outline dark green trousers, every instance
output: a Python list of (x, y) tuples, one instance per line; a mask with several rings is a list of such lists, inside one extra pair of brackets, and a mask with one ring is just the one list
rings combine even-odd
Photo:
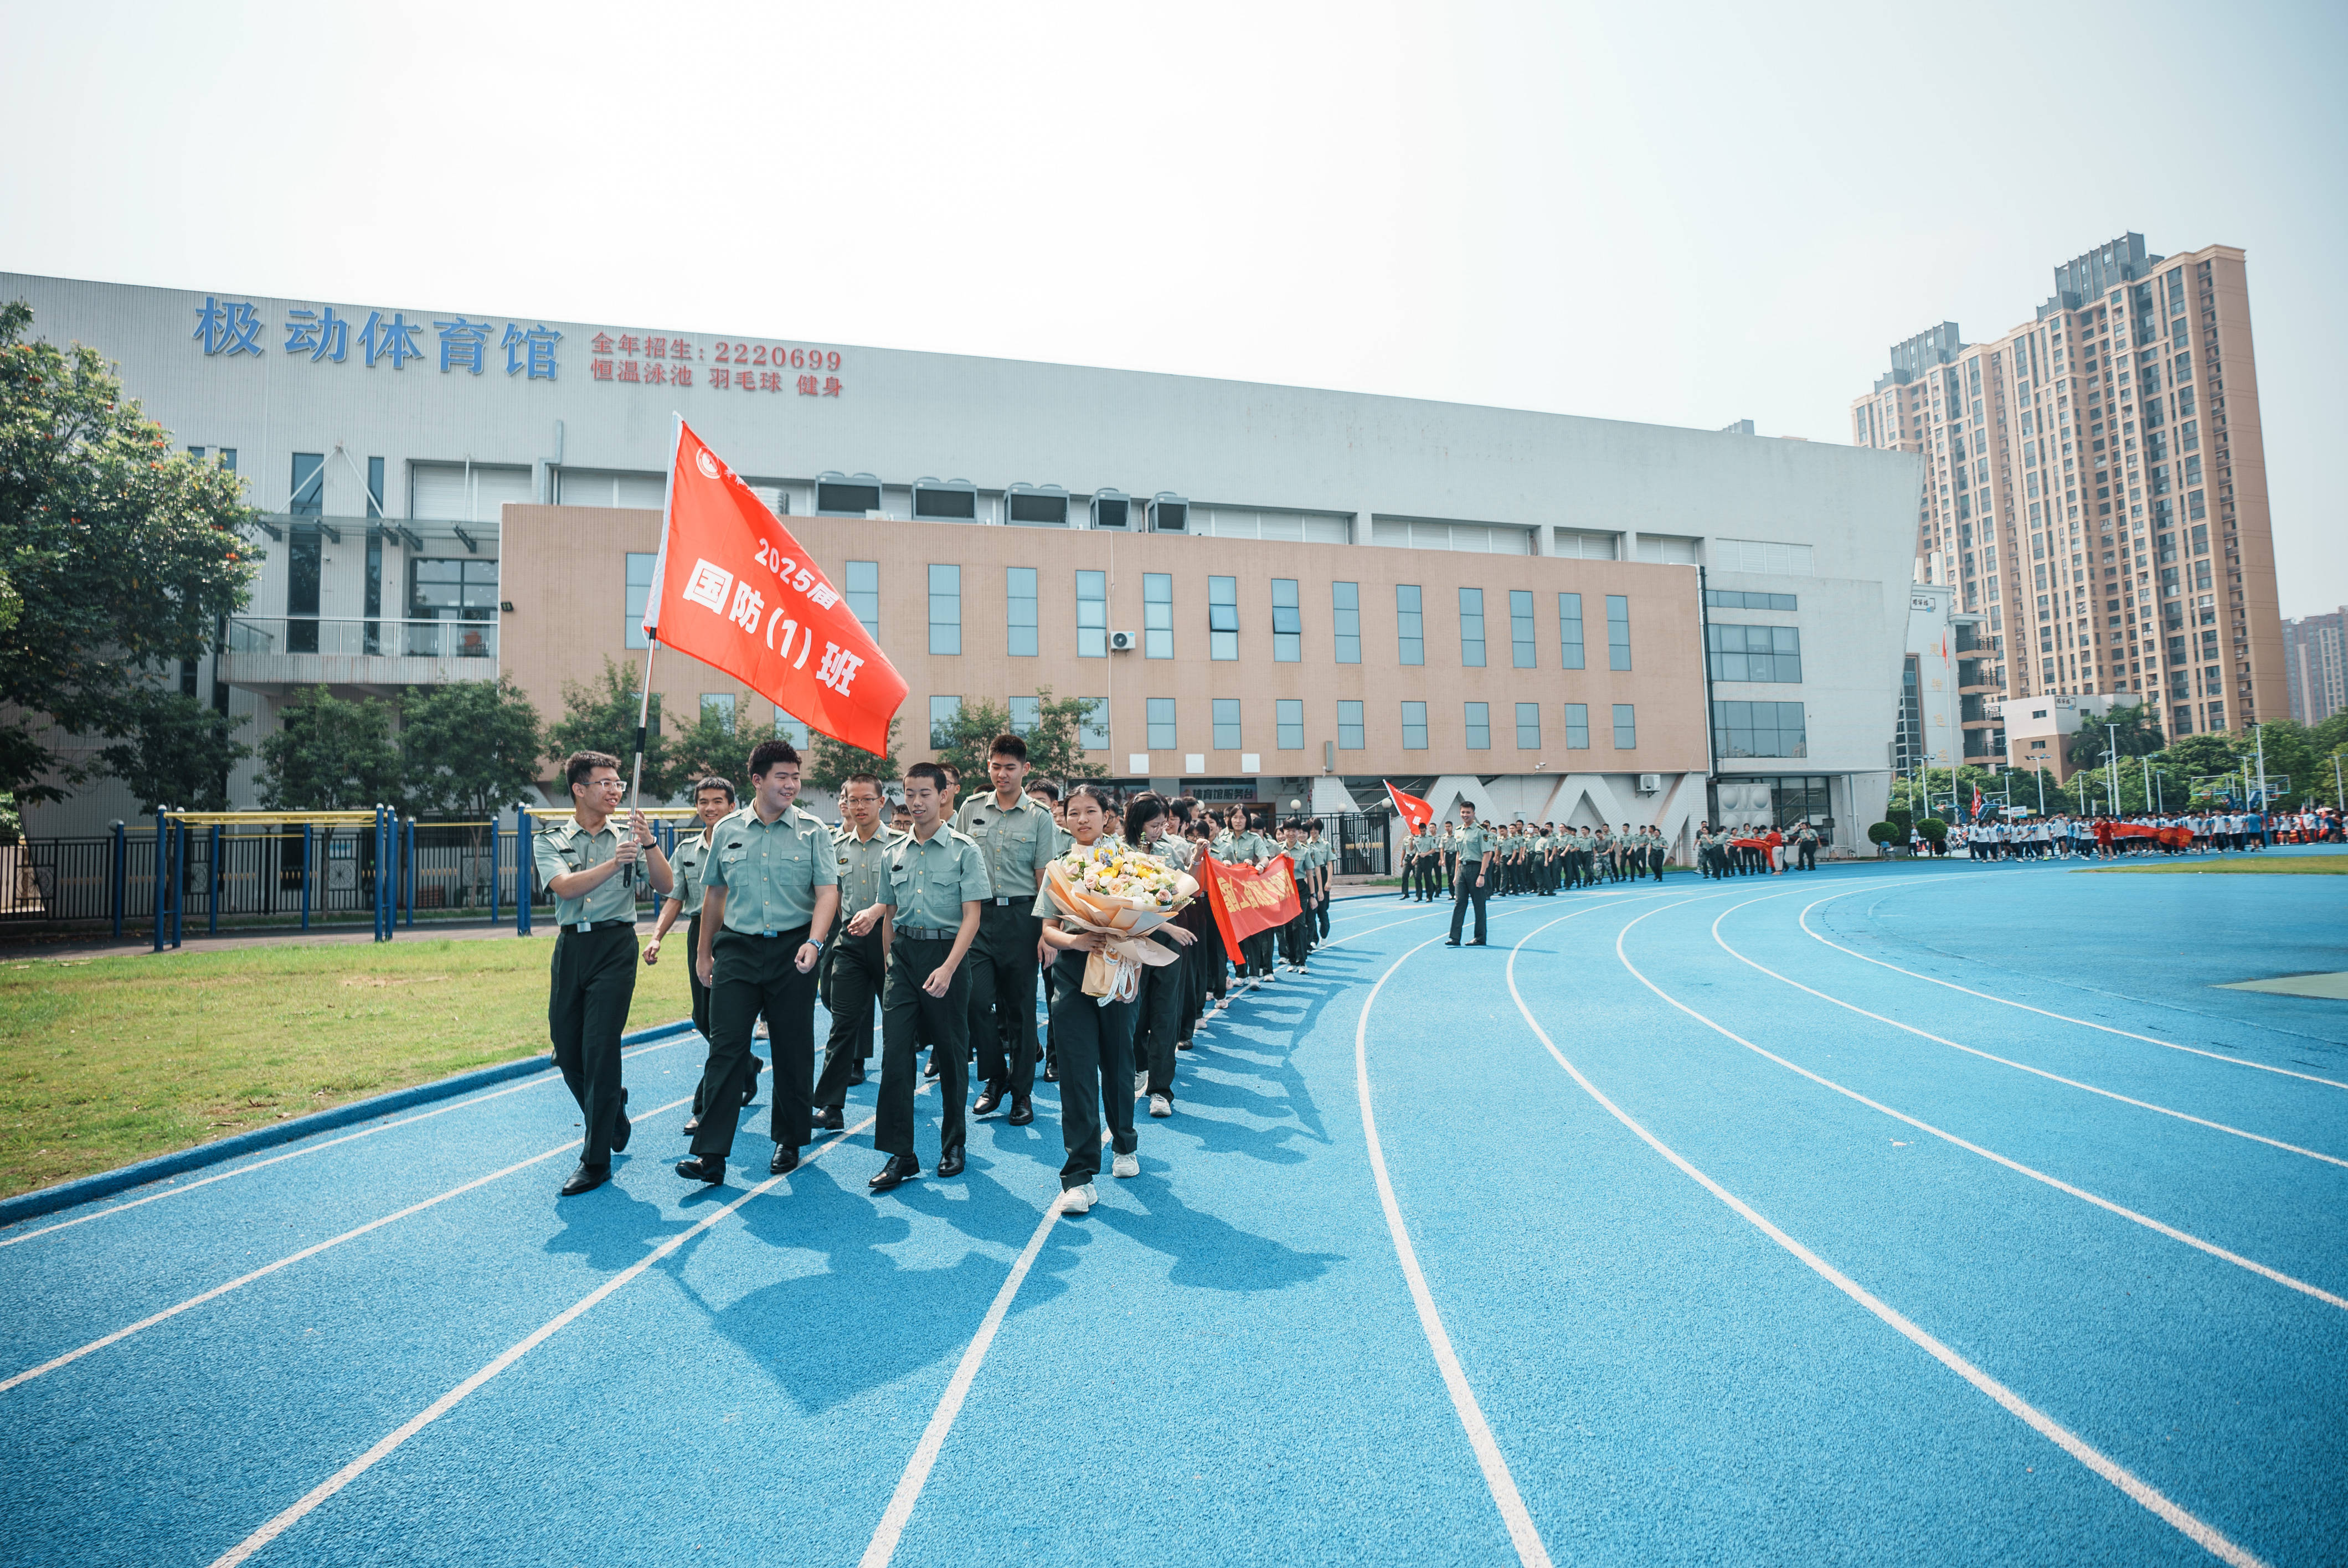
[(750, 1075), (752, 1030), (761, 1014), (767, 1019), (774, 1071), (770, 1134), (776, 1144), (798, 1149), (811, 1138), (810, 1089), (813, 1073), (813, 1012), (817, 985), (815, 971), (799, 972), (795, 960), (810, 927), (802, 926), (770, 938), (727, 929), (715, 934), (711, 1009), (714, 1035), (699, 1092), (700, 1122), (690, 1146), (695, 1155), (726, 1157), (730, 1153)]
[(914, 1098), (920, 1077), (919, 1050), (923, 1044), (932, 1046), (943, 1098), (940, 1138), (941, 1151), (965, 1146), (969, 1030), (973, 1010), (970, 999), (973, 950), (957, 968), (943, 998), (933, 998), (922, 989), (924, 981), (953, 952), (951, 939), (917, 939), (899, 935), (891, 947), (882, 1004), (882, 1051), (874, 1144), (877, 1150), (892, 1155), (915, 1153)]
[(638, 949), (633, 922), (582, 933), (566, 926), (557, 936), (551, 968), (549, 1022), (554, 1061), (580, 1108), (584, 1132), (582, 1163), (591, 1166), (607, 1166), (624, 1105), (621, 1048), (636, 980)]

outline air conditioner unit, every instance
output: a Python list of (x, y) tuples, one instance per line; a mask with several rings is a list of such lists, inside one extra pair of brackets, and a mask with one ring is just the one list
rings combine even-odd
[(1138, 646), (1137, 634), (1129, 630), (1116, 630), (1109, 633), (1108, 645), (1112, 651), (1131, 651)]
[(1662, 787), (1662, 776), (1656, 774), (1643, 774), (1638, 776), (1637, 789), (1640, 794), (1650, 794), (1659, 793)]

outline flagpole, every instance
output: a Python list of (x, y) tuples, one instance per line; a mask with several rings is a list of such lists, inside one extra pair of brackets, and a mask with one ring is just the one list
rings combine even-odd
[[(640, 704), (638, 723), (635, 730), (630, 805), (631, 819), (640, 807), (642, 767), (647, 734), (650, 683), (654, 654), (658, 645), (657, 634), (648, 634), (645, 663), (640, 689)], [(623, 870), (623, 885), (633, 888), (636, 865), (632, 860)]]

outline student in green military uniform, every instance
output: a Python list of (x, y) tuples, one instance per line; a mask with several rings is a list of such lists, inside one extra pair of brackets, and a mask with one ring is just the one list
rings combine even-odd
[[(1108, 949), (1107, 935), (1065, 928), (1047, 891), (1038, 890), (1033, 907), (1045, 944), (1056, 950), (1060, 982), (1052, 1015), (1053, 1032), (1061, 1056), (1060, 1096), (1065, 1161), (1061, 1173), (1064, 1213), (1084, 1214), (1097, 1198), (1092, 1183), (1099, 1169), (1104, 1111), (1114, 1156), (1113, 1173), (1122, 1179), (1138, 1175), (1140, 1169), (1132, 1114), (1133, 1039), (1137, 1002), (1102, 999), (1085, 994), (1082, 988), (1088, 955)], [(1066, 819), (1076, 854), (1105, 845), (1112, 821), (1106, 790), (1088, 783), (1073, 788), (1065, 801)]]
[(1487, 945), (1487, 900), (1490, 897), (1485, 861), (1492, 852), (1492, 838), (1478, 822), (1474, 804), (1460, 802), (1461, 825), (1453, 838), (1455, 903), (1447, 946), (1460, 948), (1464, 918), (1471, 900), (1475, 913), (1473, 947)]
[(574, 805), (572, 818), (552, 820), (534, 837), (533, 862), (538, 879), (556, 899), (557, 935), (551, 967), (549, 1024), (555, 1061), (581, 1110), (584, 1136), (580, 1163), (559, 1190), (563, 1197), (590, 1192), (608, 1180), (611, 1153), (625, 1150), (631, 1137), (620, 1049), (636, 980), (636, 879), (640, 866), (655, 895), (666, 897), (674, 884), (672, 870), (640, 812), (631, 812), (624, 829), (613, 821), (625, 791), (615, 756), (582, 751), (565, 760), (564, 774)]
[[(1171, 1115), (1175, 1069), (1193, 988), (1188, 949), (1196, 944), (1197, 936), (1178, 918), (1159, 926), (1150, 938), (1179, 955), (1175, 963), (1143, 968), (1135, 1004), (1134, 1066), (1136, 1091), (1148, 1091), (1150, 1116), (1161, 1118)], [(1187, 842), (1174, 835), (1174, 821), (1165, 797), (1145, 790), (1128, 803), (1124, 821), (1126, 842), (1160, 858), (1178, 870), (1189, 869), (1191, 858)]]
[[(1225, 864), (1260, 866), (1274, 857), (1279, 849), (1260, 829), (1262, 824), (1244, 804), (1233, 804), (1227, 815), (1227, 830), (1215, 840), (1214, 857)], [(1243, 986), (1249, 989), (1272, 982), (1275, 931), (1268, 929), (1241, 939), (1241, 952), (1237, 957)]]
[(821, 995), (831, 1020), (822, 1071), (812, 1095), (816, 1128), (832, 1131), (843, 1129), (846, 1090), (865, 1081), (864, 1062), (870, 1053), (874, 1010), (881, 997), (886, 969), (881, 906), (888, 852), (898, 836), (881, 825), (882, 799), (877, 775), (860, 772), (846, 779), (841, 793), (842, 823), (831, 835), (845, 925), (825, 953)]
[(979, 1013), (970, 1001), (971, 972), (964, 960), (978, 950), (984, 909), (994, 885), (984, 851), (974, 840), (945, 823), (947, 778), (941, 766), (924, 762), (908, 769), (903, 788), (912, 826), (889, 846), (880, 910), (889, 965), (882, 1009), (883, 1043), (874, 1147), (891, 1157), (867, 1184), (884, 1193), (920, 1173), (913, 1109), (919, 1045), (929, 1041), (943, 1093), (937, 1171), (942, 1178), (959, 1175), (965, 1163), (968, 1033)]
[(988, 766), (993, 793), (970, 799), (954, 815), (953, 825), (983, 850), (993, 884), (970, 962), (967, 992), (971, 1015), (967, 1034), (975, 1049), (978, 1075), (984, 1084), (973, 1112), (984, 1117), (1010, 1100), (1009, 1124), (1025, 1125), (1033, 1121), (1032, 1094), (1038, 1053), (1035, 1021), (1040, 925), (1028, 912), (1056, 846), (1057, 829), (1048, 804), (1024, 793), (1021, 785), (1027, 770), (1027, 748), (1022, 737), (1008, 732), (993, 739)]
[(750, 802), (716, 825), (704, 872), (704, 925), (695, 964), (712, 991), (713, 1042), (700, 1092), (703, 1109), (687, 1159), (675, 1168), (686, 1179), (719, 1183), (732, 1146), (748, 1070), (752, 1025), (763, 1014), (769, 1029), (776, 1072), (770, 1123), (773, 1174), (793, 1171), (810, 1135), (815, 971), (831, 931), (839, 902), (837, 866), (828, 825), (790, 803), (798, 789), (801, 759), (788, 741), (762, 741), (749, 754)]
[(1306, 823), (1307, 845), (1313, 860), (1315, 881), (1314, 923), (1312, 946), (1325, 941), (1330, 934), (1330, 912), (1334, 889), (1334, 866), (1336, 857), (1335, 846), (1323, 839), (1323, 825), (1318, 818), (1311, 818)]
[[(689, 983), (694, 1026), (707, 1043), (712, 1028), (708, 1009), (709, 990), (695, 971), (695, 958), (698, 951), (703, 897), (701, 878), (712, 826), (736, 808), (735, 790), (728, 780), (713, 777), (697, 782), (693, 794), (703, 830), (682, 840), (673, 859), (674, 886), (671, 897), (664, 902), (655, 932), (643, 952), (646, 966), (656, 965), (664, 938), (680, 911), (689, 917), (685, 964)], [(746, 1108), (755, 1098), (757, 1078), (767, 1063), (754, 1054), (749, 1061), (750, 1077), (742, 1092)], [(697, 1088), (692, 1112), (683, 1130), (689, 1133), (696, 1129), (702, 1106)]]
[(1292, 972), (1303, 973), (1308, 955), (1312, 916), (1312, 862), (1304, 846), (1302, 823), (1292, 819), (1280, 828), (1281, 851), (1289, 856), (1298, 902), (1298, 913), (1281, 927), (1278, 934), (1281, 960)]

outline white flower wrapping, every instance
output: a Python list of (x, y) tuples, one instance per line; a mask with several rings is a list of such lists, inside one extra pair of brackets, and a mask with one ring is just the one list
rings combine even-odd
[(1105, 838), (1087, 847), (1080, 845), (1054, 859), (1047, 867), (1045, 886), (1066, 927), (1111, 936), (1110, 952), (1088, 954), (1083, 990), (1101, 1005), (1137, 997), (1141, 967), (1172, 964), (1179, 955), (1148, 936), (1197, 896), (1200, 885), (1159, 857)]

